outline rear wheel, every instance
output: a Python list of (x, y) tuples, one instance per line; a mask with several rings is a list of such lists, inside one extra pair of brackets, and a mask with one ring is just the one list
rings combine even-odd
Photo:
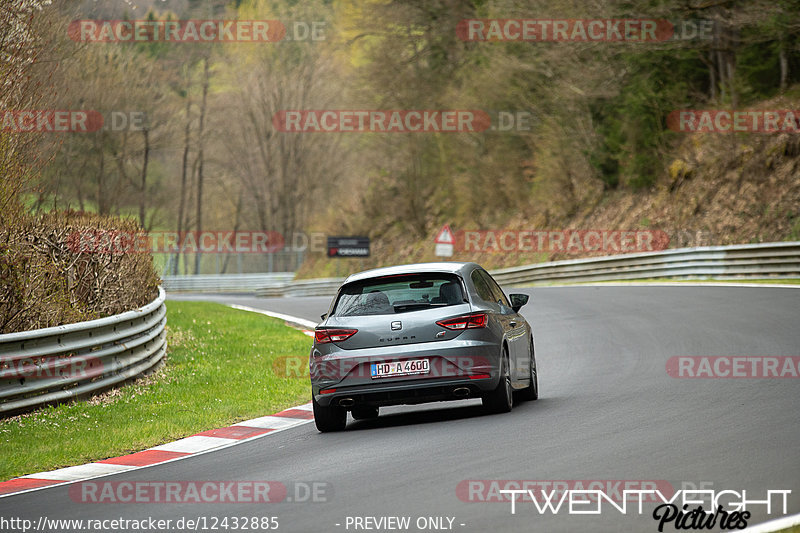
[(493, 413), (505, 413), (511, 411), (513, 404), (513, 394), (510, 376), (508, 354), (504, 348), (501, 360), (501, 370), (499, 383), (495, 389), (482, 397), (483, 406)]
[(342, 407), (331, 405), (327, 406), (323, 406), (317, 403), (316, 399), (312, 397), (312, 401), (315, 425), (320, 432), (327, 432), (340, 431), (345, 429), (347, 417), (347, 411)]
[(351, 414), (354, 420), (365, 420), (377, 418), (379, 415), (379, 407), (364, 406), (362, 407), (356, 407), (351, 410)]

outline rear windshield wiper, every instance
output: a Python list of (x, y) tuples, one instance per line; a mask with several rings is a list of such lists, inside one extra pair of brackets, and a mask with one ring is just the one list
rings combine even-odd
[(449, 305), (445, 303), (419, 302), (415, 302), (411, 303), (402, 303), (394, 304), (393, 307), (396, 312), (410, 310), (408, 309), (421, 308), (441, 307)]

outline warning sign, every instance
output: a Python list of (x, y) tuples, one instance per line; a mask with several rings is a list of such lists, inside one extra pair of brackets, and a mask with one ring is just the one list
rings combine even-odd
[(441, 229), (435, 240), (435, 252), (436, 256), (445, 257), (449, 257), (453, 255), (453, 251), (455, 240), (453, 233), (449, 225), (445, 224)]
[(440, 244), (455, 244), (455, 239), (452, 231), (448, 224), (445, 224), (441, 229), (438, 235), (435, 240), (435, 243)]

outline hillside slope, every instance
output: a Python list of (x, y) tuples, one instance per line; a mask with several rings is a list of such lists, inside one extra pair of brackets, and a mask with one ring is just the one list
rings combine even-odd
[[(359, 260), (332, 260), (320, 255), (310, 256), (297, 275), (304, 278), (340, 275), (380, 265), (438, 260), (434, 253), (434, 240), (443, 223), (448, 223), (462, 240), (464, 230), (494, 230), (497, 236), (501, 230), (522, 231), (557, 231), (573, 229), (600, 230), (662, 230), (669, 236), (669, 248), (688, 246), (800, 240), (800, 134), (743, 134), (695, 133), (687, 135), (664, 163), (666, 169), (651, 188), (644, 190), (621, 189), (601, 192), (595, 205), (583, 205), (575, 214), (547, 219), (532, 206), (530, 211), (508, 213), (504, 224), (497, 227), (481, 227), (468, 220), (443, 220), (430, 224), (431, 230), (425, 239), (417, 240), (391, 229), (380, 235), (372, 234), (372, 258)], [(501, 251), (499, 246), (480, 246), (481, 251), (463, 251), (463, 239), (450, 260), (470, 260), (494, 268), (544, 261), (607, 254), (598, 252), (548, 250), (543, 252)], [(759, 106), (770, 109), (791, 109), (792, 102), (776, 99)]]

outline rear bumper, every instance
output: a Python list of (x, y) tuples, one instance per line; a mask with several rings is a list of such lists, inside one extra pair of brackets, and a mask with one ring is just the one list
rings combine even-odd
[[(478, 397), (496, 387), (499, 380), (499, 347), (492, 341), (454, 339), (449, 341), (422, 343), (357, 350), (337, 351), (330, 355), (322, 355), (312, 350), (310, 361), (312, 392), (317, 403), (321, 405), (364, 406), (381, 406), (435, 402)], [(401, 361), (428, 358), (431, 370), (425, 375), (411, 375), (386, 378), (371, 378), (371, 368), (373, 363)]]
[(495, 389), (500, 377), (496, 375), (483, 379), (441, 379), (389, 384), (389, 383), (372, 386), (361, 386), (336, 388), (335, 392), (322, 394), (314, 390), (314, 397), (318, 404), (325, 406), (330, 405), (337, 405), (347, 408), (363, 406), (383, 406), (426, 403), (441, 401), (450, 401), (471, 398), (478, 398), (483, 394)]

